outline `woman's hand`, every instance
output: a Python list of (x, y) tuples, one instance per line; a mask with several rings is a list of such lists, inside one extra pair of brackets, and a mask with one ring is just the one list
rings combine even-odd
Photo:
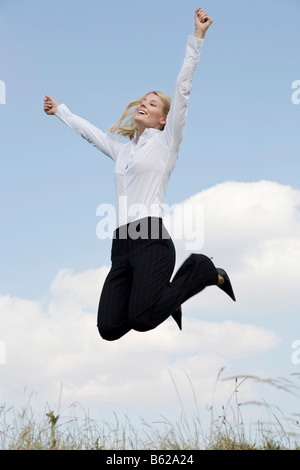
[(46, 114), (50, 115), (54, 115), (56, 112), (59, 105), (54, 99), (46, 95), (45, 94), (44, 105), (44, 110)]
[(213, 21), (203, 9), (200, 8), (196, 10), (195, 15), (195, 37), (202, 39), (205, 37), (206, 32), (209, 27), (213, 22)]

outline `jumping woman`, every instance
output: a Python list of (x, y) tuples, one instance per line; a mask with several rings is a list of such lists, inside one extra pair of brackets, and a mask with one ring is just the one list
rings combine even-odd
[[(233, 290), (228, 276), (223, 269), (216, 268), (210, 258), (202, 254), (191, 254), (183, 263), (171, 281), (171, 277), (175, 266), (175, 251), (174, 244), (163, 223), (164, 195), (172, 172), (175, 166), (183, 136), (192, 81), (207, 30), (213, 21), (204, 10), (198, 9), (195, 13), (195, 29), (194, 36), (188, 36), (184, 61), (177, 79), (172, 100), (166, 94), (156, 91), (149, 92), (143, 97), (129, 104), (118, 122), (109, 129), (110, 136), (74, 114), (63, 104), (59, 104), (52, 98), (46, 95), (44, 102), (44, 111), (49, 115), (55, 115), (71, 128), (115, 162), (115, 179), (117, 210), (117, 225), (113, 237), (111, 255), (111, 267), (104, 284), (99, 302), (97, 326), (102, 338), (109, 341), (116, 340), (132, 330), (143, 332), (154, 329), (172, 315), (181, 330), (182, 324), (182, 303), (198, 293), (208, 286), (218, 286), (235, 301)], [(129, 142), (121, 142), (111, 136), (115, 134), (128, 138)], [(138, 207), (139, 211), (132, 209)]]

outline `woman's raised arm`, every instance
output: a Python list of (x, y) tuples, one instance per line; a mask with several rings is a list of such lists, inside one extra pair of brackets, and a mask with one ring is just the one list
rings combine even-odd
[(55, 115), (62, 121), (103, 153), (115, 161), (120, 149), (124, 144), (112, 138), (104, 132), (90, 123), (86, 120), (72, 113), (65, 104), (58, 104), (56, 100), (46, 95), (44, 102), (44, 111), (49, 115)]
[(199, 8), (195, 13), (195, 25), (194, 36), (189, 36), (187, 43), (185, 56), (183, 64), (176, 81), (175, 89), (173, 95), (170, 109), (165, 127), (163, 132), (167, 145), (175, 151), (178, 152), (183, 138), (184, 130), (187, 114), (187, 106), (191, 90), (193, 77), (200, 55), (204, 38), (208, 28), (212, 24), (213, 20), (209, 17), (205, 11)]

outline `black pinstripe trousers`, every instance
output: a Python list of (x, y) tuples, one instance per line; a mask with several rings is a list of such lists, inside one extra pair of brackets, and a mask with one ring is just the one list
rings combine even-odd
[(218, 274), (214, 265), (209, 258), (201, 254), (191, 254), (180, 267), (171, 282), (171, 278), (175, 264), (175, 249), (174, 244), (161, 219), (156, 217), (148, 217), (121, 227), (114, 232), (111, 254), (112, 266), (104, 283), (99, 303), (97, 326), (102, 338), (110, 341), (118, 339), (132, 329), (137, 331), (144, 332), (155, 328), (169, 317), (182, 303), (208, 286), (218, 284)]

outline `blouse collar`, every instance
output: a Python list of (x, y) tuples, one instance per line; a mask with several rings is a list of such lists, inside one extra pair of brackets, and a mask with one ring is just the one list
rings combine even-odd
[[(139, 139), (140, 142), (141, 138), (143, 140), (148, 140), (153, 136), (158, 133), (163, 132), (159, 129), (151, 128), (145, 128), (145, 129), (141, 135)], [(134, 140), (133, 140), (136, 144), (137, 142), (137, 130), (135, 133)]]

